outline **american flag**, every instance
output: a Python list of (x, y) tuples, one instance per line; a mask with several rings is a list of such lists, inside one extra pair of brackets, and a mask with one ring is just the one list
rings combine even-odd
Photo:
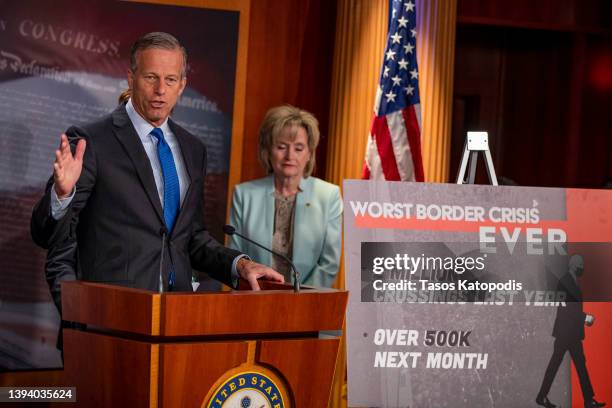
[(394, 0), (387, 41), (374, 108), (374, 116), (368, 141), (362, 179), (415, 181), (424, 181), (424, 175), (421, 151), (420, 116), (420, 103), (418, 83), (418, 70), (416, 56), (416, 8), (413, 0)]

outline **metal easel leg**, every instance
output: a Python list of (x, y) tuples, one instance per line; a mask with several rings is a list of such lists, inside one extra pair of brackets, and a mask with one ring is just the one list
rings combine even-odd
[(486, 161), (485, 162), (490, 184), (497, 186), (498, 184), (496, 173), (493, 164), (493, 163), (489, 148), (483, 153), (485, 153), (485, 157)]
[[(474, 184), (475, 180), (477, 166), (478, 154), (480, 152), (484, 153), (485, 161), (485, 165), (489, 179), (490, 184), (494, 185), (498, 185), (497, 178), (489, 148), (488, 141), (488, 136), (487, 132), (468, 132), (459, 170), (457, 178), (457, 184), (462, 184), (466, 183), (470, 184)], [(465, 174), (468, 162), (469, 160), (469, 175), (467, 181), (465, 178)]]
[(464, 184), (465, 182), (465, 174), (467, 166), (469, 154), (468, 156), (468, 147), (467, 140), (466, 140), (463, 151), (460, 167), (457, 178), (456, 184)]

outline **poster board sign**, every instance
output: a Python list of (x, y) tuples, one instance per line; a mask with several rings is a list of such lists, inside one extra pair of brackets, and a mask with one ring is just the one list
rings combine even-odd
[[(608, 336), (609, 307), (599, 307), (595, 325), (587, 327), (584, 320), (589, 311), (586, 301), (605, 306), (612, 292), (609, 268), (612, 248), (608, 242), (612, 236), (612, 191), (365, 181), (348, 180), (344, 182), (346, 287), (350, 292), (347, 320), (348, 405), (362, 407), (464, 407), (487, 406), (504, 407), (533, 406), (539, 393), (548, 386), (542, 386), (557, 341), (582, 345), (581, 327), (589, 340)], [(545, 393), (556, 405), (571, 406), (569, 359), (567, 355), (557, 370), (550, 370), (551, 386)], [(587, 350), (587, 367), (593, 369), (599, 365), (612, 363), (612, 353), (608, 350)], [(578, 310), (580, 320), (569, 329), (561, 321), (571, 321), (566, 312)], [(581, 262), (584, 275), (569, 280), (569, 271)], [(595, 390), (606, 379), (591, 377)]]

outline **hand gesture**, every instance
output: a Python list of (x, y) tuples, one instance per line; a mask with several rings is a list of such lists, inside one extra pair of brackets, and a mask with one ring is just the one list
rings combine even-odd
[(239, 261), (237, 267), (239, 275), (248, 282), (252, 290), (260, 290), (260, 288), (257, 279), (261, 278), (282, 283), (284, 282), (284, 278), (281, 274), (269, 267), (244, 258)]
[(587, 314), (585, 320), (585, 324), (590, 327), (591, 326), (594, 324), (595, 318), (593, 315)]
[(54, 176), (55, 190), (59, 198), (64, 198), (70, 195), (80, 176), (83, 164), (83, 158), (86, 146), (86, 140), (80, 139), (77, 144), (74, 156), (71, 151), (69, 142), (66, 135), (62, 133), (59, 149), (55, 151)]

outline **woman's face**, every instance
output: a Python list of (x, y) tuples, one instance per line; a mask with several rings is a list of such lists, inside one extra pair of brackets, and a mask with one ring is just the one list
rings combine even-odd
[(273, 171), (276, 177), (292, 178), (293, 177), (303, 177), (304, 169), (311, 157), (311, 153), (308, 146), (308, 137), (306, 131), (303, 127), (298, 127), (295, 137), (291, 141), (291, 136), (293, 128), (289, 127), (285, 127), (281, 132), (276, 143), (271, 148), (270, 155), (270, 159)]

